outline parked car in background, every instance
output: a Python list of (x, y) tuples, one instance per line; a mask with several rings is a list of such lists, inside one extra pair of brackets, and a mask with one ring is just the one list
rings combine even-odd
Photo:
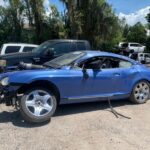
[(149, 64), (150, 62), (150, 53), (131, 53), (129, 56), (130, 58), (140, 62), (140, 63), (145, 64)]
[(130, 53), (130, 52), (133, 53), (134, 52), (139, 53), (143, 53), (146, 47), (138, 43), (125, 42), (121, 42), (120, 44), (119, 42), (119, 46), (120, 50), (125, 52)]
[(57, 106), (61, 104), (88, 102), (108, 100), (108, 96), (112, 100), (119, 100), (129, 98), (133, 102), (137, 104), (143, 104), (149, 99), (150, 91), (149, 82), (150, 84), (150, 69), (131, 59), (123, 56), (111, 53), (102, 52), (94, 51), (76, 51), (64, 55), (54, 59), (48, 62), (43, 65), (37, 65), (35, 70), (35, 65), (28, 70), (17, 71), (4, 73), (0, 75), (1, 91), (2, 98), (0, 102), (6, 103), (6, 105), (15, 105), (19, 107), (21, 113), (25, 120), (34, 123), (43, 122), (49, 120), (51, 116), (55, 113)]
[(84, 40), (76, 40), (62, 39), (60, 40), (50, 40), (43, 43), (38, 47), (27, 53), (15, 53), (11, 54), (3, 55), (0, 56), (0, 61), (6, 61), (6, 65), (7, 67), (16, 66), (21, 62), (36, 64), (42, 64), (55, 58), (66, 53), (67, 53), (79, 50), (87, 50), (91, 49), (91, 47), (88, 41)]
[(0, 54), (3, 55), (12, 53), (25, 52), (29, 52), (33, 50), (34, 48), (38, 47), (38, 45), (32, 44), (18, 43), (6, 43), (8, 44), (3, 44), (0, 50)]
[(150, 63), (150, 53), (138, 53), (138, 61), (139, 61), (143, 63), (147, 63), (145, 64)]

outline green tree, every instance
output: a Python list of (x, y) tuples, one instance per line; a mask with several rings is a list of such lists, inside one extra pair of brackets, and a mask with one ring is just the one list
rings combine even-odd
[[(29, 0), (28, 2), (30, 6), (29, 8), (31, 8), (31, 10), (33, 17), (34, 22), (33, 24), (35, 28), (36, 38), (36, 42), (39, 43), (43, 42), (42, 38), (43, 34), (43, 20), (45, 12), (45, 10), (43, 4), (44, 0), (37, 0), (39, 1), (35, 0)], [(29, 18), (30, 22), (31, 23), (32, 23), (31, 20), (31, 18)], [(31, 15), (29, 16), (28, 14), (28, 17), (32, 17), (31, 16)]]
[(65, 28), (65, 23), (64, 25), (63, 17), (58, 11), (55, 5), (52, 5), (50, 6), (51, 12), (49, 15), (50, 16), (46, 16), (43, 21), (43, 33), (44, 35), (43, 40), (51, 39), (66, 38), (67, 32)]
[(135, 24), (135, 25), (130, 27), (129, 30), (128, 34), (127, 35), (127, 41), (141, 43), (145, 44), (147, 36), (147, 32), (145, 28), (145, 26), (144, 26), (139, 22)]
[(125, 41), (127, 41), (127, 37), (129, 33), (130, 29), (129, 31), (130, 28), (128, 24), (125, 24), (123, 31), (123, 36)]
[[(150, 52), (150, 34), (147, 38), (146, 42), (147, 52)], [(150, 33), (150, 9), (149, 12), (146, 17), (148, 23), (147, 27), (148, 25), (148, 30)]]
[(110, 49), (121, 40), (122, 36), (121, 26), (121, 22), (118, 18), (114, 13), (110, 5), (104, 0), (63, 0), (63, 1), (66, 5), (67, 10), (68, 21), (70, 25), (70, 37), (72, 38), (76, 38), (85, 39), (89, 40), (93, 47), (96, 48), (101, 48), (105, 50), (109, 50)]
[(0, 22), (1, 24), (1, 26), (3, 26), (2, 30), (3, 30), (7, 33), (4, 33), (5, 36), (8, 32), (6, 31), (10, 31), (10, 32), (6, 38), (6, 39), (16, 42), (16, 41), (19, 42), (21, 41), (22, 28), (24, 20), (22, 16), (23, 16), (23, 13), (24, 7), (22, 3), (24, 1), (18, 0), (8, 0), (6, 1), (10, 4), (6, 7), (8, 8), (1, 7), (1, 12), (0, 12), (1, 14), (0, 15), (2, 18)]
[(146, 19), (148, 23), (148, 28), (150, 31), (150, 9), (149, 12), (146, 17)]

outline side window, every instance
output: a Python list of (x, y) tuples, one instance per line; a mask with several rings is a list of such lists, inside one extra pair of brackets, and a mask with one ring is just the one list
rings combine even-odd
[(52, 47), (54, 50), (54, 54), (57, 55), (61, 55), (62, 54), (71, 52), (71, 43), (69, 42), (63, 42), (65, 43), (60, 43), (56, 44)]
[(85, 62), (80, 64), (79, 67), (81, 68), (90, 69), (97, 70), (101, 69), (101, 63), (103, 62), (103, 58), (98, 57), (94, 57), (90, 59)]
[(77, 44), (77, 50), (86, 50), (86, 47), (84, 42), (79, 42), (75, 43)]
[(139, 45), (137, 44), (130, 44), (131, 47), (139, 47)]
[(130, 68), (132, 65), (132, 63), (128, 61), (112, 57), (96, 57), (92, 58), (83, 63), (82, 62), (79, 66), (80, 68), (91, 69), (95, 70), (104, 69), (111, 69), (126, 68)]
[(109, 57), (111, 58), (106, 58), (103, 62), (101, 66), (102, 69), (113, 69), (117, 68), (115, 69), (120, 68), (130, 68), (132, 65), (132, 63), (128, 61), (116, 58), (111, 57), (113, 58)]
[(127, 48), (128, 47), (128, 43), (124, 43), (122, 44), (121, 45), (122, 48)]
[(146, 54), (145, 55), (146, 58), (150, 58), (150, 55)]
[(32, 51), (35, 47), (24, 47), (23, 50), (23, 52), (28, 52)]
[(5, 51), (5, 54), (12, 53), (14, 53), (19, 52), (19, 51), (21, 47), (19, 46), (8, 46)]
[(138, 47), (142, 47), (142, 45), (140, 44), (138, 44)]
[(130, 62), (122, 60), (120, 60), (119, 64), (119, 68), (130, 68), (132, 65)]

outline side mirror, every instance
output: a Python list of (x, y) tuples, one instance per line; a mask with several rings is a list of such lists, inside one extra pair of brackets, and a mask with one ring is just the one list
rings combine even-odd
[(54, 54), (54, 48), (50, 48), (45, 51), (45, 56), (53, 56)]

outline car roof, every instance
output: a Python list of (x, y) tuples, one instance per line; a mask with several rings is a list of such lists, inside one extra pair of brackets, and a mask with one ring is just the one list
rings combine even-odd
[[(89, 51), (84, 51), (85, 54), (84, 56), (85, 58), (89, 58), (99, 56), (114, 57), (121, 59), (123, 59), (127, 61), (131, 61), (129, 62), (136, 64), (138, 63), (134, 60), (129, 58), (130, 57), (125, 57), (125, 56), (112, 53), (108, 52), (103, 52), (99, 50), (95, 51), (96, 50), (87, 50)], [(83, 52), (83, 51), (79, 51), (82, 52)]]
[(83, 40), (71, 39), (52, 39), (54, 40), (49, 40), (46, 42), (89, 42), (87, 40)]
[(141, 43), (131, 42), (121, 42), (118, 44), (139, 44)]
[(35, 46), (36, 47), (40, 45), (33, 44), (21, 43), (6, 43), (2, 45), (8, 46), (6, 45), (11, 46)]

